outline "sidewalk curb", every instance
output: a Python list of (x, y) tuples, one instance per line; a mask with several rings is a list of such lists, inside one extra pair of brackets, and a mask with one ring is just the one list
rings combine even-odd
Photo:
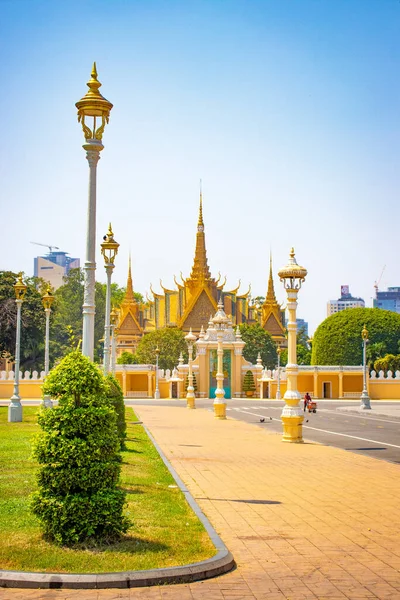
[(92, 574), (72, 574), (29, 572), (0, 570), (0, 587), (7, 588), (53, 589), (86, 589), (131, 588), (169, 584), (190, 583), (196, 581), (208, 579), (228, 572), (236, 566), (233, 557), (178, 475), (145, 425), (142, 425), (178, 486), (185, 496), (186, 500), (205, 528), (213, 544), (218, 552), (214, 557), (199, 562), (181, 566), (147, 570)]

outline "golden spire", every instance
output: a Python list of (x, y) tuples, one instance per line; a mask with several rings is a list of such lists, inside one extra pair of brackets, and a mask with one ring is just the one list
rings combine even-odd
[(131, 303), (135, 302), (133, 290), (133, 286), (131, 272), (131, 253), (129, 253), (129, 258), (128, 275), (127, 282), (126, 291), (124, 299), (124, 303)]
[(272, 253), (270, 253), (270, 268), (268, 284), (268, 288), (267, 295), (265, 300), (265, 304), (277, 304), (276, 296), (275, 295), (273, 279), (272, 270)]
[(200, 197), (199, 214), (196, 238), (196, 245), (194, 261), (190, 278), (192, 280), (203, 281), (207, 281), (211, 279), (211, 276), (207, 262), (204, 228), (202, 209), (202, 191), (200, 186)]
[(203, 228), (202, 230), (204, 230), (204, 224), (203, 220), (202, 203), (202, 182), (200, 178), (200, 201), (199, 210), (198, 227), (198, 231), (200, 226), (201, 227)]

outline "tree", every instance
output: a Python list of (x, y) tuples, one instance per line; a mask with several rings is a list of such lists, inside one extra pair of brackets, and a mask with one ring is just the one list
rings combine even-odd
[(374, 370), (378, 373), (382, 370), (386, 373), (389, 369), (394, 374), (395, 372), (400, 370), (400, 355), (387, 354), (381, 358), (378, 358), (375, 362), (373, 366)]
[(366, 355), (368, 366), (370, 370), (374, 368), (374, 363), (379, 359), (385, 356), (386, 352), (386, 342), (377, 342), (375, 343), (369, 343), (366, 348)]
[(277, 364), (277, 357), (276, 346), (270, 334), (262, 328), (260, 324), (257, 323), (252, 325), (242, 324), (239, 326), (243, 341), (246, 343), (243, 351), (243, 355), (245, 359), (254, 364), (256, 363), (259, 352), (260, 353), (263, 365), (268, 369), (272, 369)]
[(312, 353), (312, 365), (362, 365), (362, 345), (361, 332), (365, 323), (368, 330), (369, 344), (385, 343), (387, 353), (397, 354), (398, 342), (400, 335), (400, 314), (376, 308), (352, 308), (331, 315), (320, 324), (314, 335)]
[(160, 351), (159, 356), (159, 368), (164, 369), (172, 369), (177, 365), (181, 351), (184, 357), (184, 360), (188, 360), (187, 344), (185, 340), (185, 333), (181, 330), (177, 328), (164, 328), (148, 333), (142, 337), (136, 350), (136, 356), (140, 364), (156, 364), (156, 355), (155, 351), (158, 346)]
[(117, 360), (117, 364), (137, 364), (140, 362), (139, 361), (136, 355), (131, 352), (127, 351), (123, 351)]
[(108, 396), (119, 391), (110, 389), (111, 381), (107, 382), (97, 366), (79, 352), (75, 351), (66, 356), (50, 373), (43, 385), (43, 392), (59, 400), (58, 406), (53, 409), (42, 409), (38, 418), (42, 431), (34, 443), (34, 455), (41, 466), (37, 475), (38, 491), (32, 495), (31, 502), (32, 510), (42, 523), (45, 535), (56, 543), (69, 546), (86, 541), (106, 542), (114, 540), (128, 529), (129, 522), (123, 515), (125, 492), (117, 488), (121, 469), (120, 442), (117, 429), (117, 415)]
[[(42, 280), (35, 278), (24, 278), (27, 289), (21, 311), (20, 370), (29, 369), (33, 367), (40, 371), (44, 366), (44, 347), (45, 325), (45, 316), (40, 293), (44, 292)], [(14, 285), (17, 279), (18, 275), (10, 271), (0, 271), (0, 352), (7, 352), (14, 358), (15, 352), (17, 308), (15, 300)]]

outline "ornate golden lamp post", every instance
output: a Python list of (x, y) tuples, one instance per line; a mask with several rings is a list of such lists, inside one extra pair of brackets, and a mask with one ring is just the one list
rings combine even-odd
[(277, 350), (277, 357), (278, 361), (277, 370), (277, 382), (276, 399), (281, 399), (280, 380), (280, 358), (282, 350), (281, 349), (280, 345), (278, 345)]
[[(51, 291), (50, 285), (49, 284), (47, 290), (42, 298), (42, 302), (44, 309), (46, 317), (45, 342), (45, 368), (44, 366), (45, 377), (49, 374), (49, 329), (50, 321), (51, 307), (54, 301), (54, 297)], [(43, 399), (42, 404), (45, 408), (51, 408), (53, 405), (50, 395), (44, 395)]]
[(362, 331), (361, 335), (363, 343), (363, 390), (360, 398), (361, 402), (360, 409), (371, 409), (370, 400), (367, 389), (367, 375), (366, 352), (366, 346), (369, 341), (368, 338), (368, 332), (365, 323)]
[(213, 405), (214, 407), (214, 416), (219, 419), (226, 419), (226, 408), (225, 391), (223, 387), (224, 376), (223, 369), (223, 339), (226, 326), (228, 319), (224, 311), (222, 302), (220, 298), (218, 305), (218, 309), (212, 320), (213, 323), (217, 332), (217, 372), (216, 377), (217, 383), (217, 387), (215, 391), (215, 397)]
[(157, 346), (155, 350), (156, 358), (156, 364), (155, 383), (155, 391), (154, 396), (155, 400), (160, 398), (159, 385), (159, 380), (158, 365), (160, 350), (158, 346)]
[(292, 247), (288, 264), (277, 273), (287, 292), (288, 326), (288, 361), (286, 366), (287, 380), (287, 389), (285, 393), (284, 398), (286, 404), (283, 409), (281, 417), (283, 425), (283, 441), (290, 442), (302, 442), (302, 425), (304, 418), (303, 412), (299, 406), (300, 394), (297, 389), (297, 379), (298, 371), (296, 341), (297, 325), (296, 320), (297, 298), (298, 292), (307, 274), (307, 270), (303, 267), (297, 264), (295, 257), (294, 249)]
[(111, 299), (111, 278), (114, 267), (115, 258), (118, 252), (119, 244), (115, 241), (110, 222), (107, 234), (103, 237), (103, 241), (101, 245), (101, 252), (104, 258), (106, 273), (107, 277), (106, 294), (105, 321), (104, 347), (103, 362), (103, 367), (105, 375), (109, 372), (110, 364), (110, 321)]
[(185, 337), (188, 347), (189, 360), (188, 365), (189, 365), (188, 378), (188, 383), (186, 399), (187, 401), (187, 408), (191, 409), (195, 409), (195, 397), (193, 383), (192, 363), (193, 355), (193, 345), (196, 340), (196, 336), (192, 332), (191, 327), (189, 333)]
[(118, 320), (118, 313), (115, 308), (111, 311), (110, 316), (111, 342), (111, 371), (113, 375), (115, 374), (116, 364), (116, 327)]
[(90, 89), (83, 98), (76, 103), (78, 111), (78, 121), (81, 122), (85, 140), (83, 147), (86, 151), (86, 155), (89, 165), (89, 186), (86, 255), (84, 268), (85, 276), (84, 290), (82, 354), (93, 360), (94, 346), (95, 287), (95, 273), (96, 265), (95, 260), (96, 238), (96, 184), (97, 164), (100, 157), (100, 151), (103, 150), (102, 137), (106, 124), (109, 120), (109, 115), (113, 105), (100, 94), (99, 89), (101, 85), (97, 78), (96, 64), (94, 62), (90, 80), (87, 84)]
[(17, 309), (16, 337), (14, 377), (14, 385), (13, 396), (11, 397), (8, 409), (8, 422), (22, 422), (22, 410), (21, 399), (19, 395), (19, 380), (20, 358), (20, 342), (21, 320), (21, 308), (26, 293), (27, 287), (22, 280), (22, 273), (20, 273), (14, 287)]

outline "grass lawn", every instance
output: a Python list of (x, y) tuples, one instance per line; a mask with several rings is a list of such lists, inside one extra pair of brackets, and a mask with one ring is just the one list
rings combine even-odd
[(84, 548), (70, 549), (54, 545), (44, 540), (37, 520), (29, 510), (29, 495), (36, 487), (35, 473), (38, 465), (31, 457), (31, 438), (39, 431), (36, 416), (39, 407), (23, 407), (23, 423), (7, 423), (7, 407), (0, 407), (0, 568), (10, 570), (61, 572), (110, 572), (176, 566), (198, 561), (213, 556), (216, 552), (203, 527), (188, 505), (182, 493), (175, 487), (175, 483), (146, 434), (142, 426), (131, 424), (137, 418), (131, 408), (127, 408), (126, 413), (128, 429), (127, 449), (123, 454), (121, 485), (127, 492), (127, 503), (126, 512), (134, 524), (121, 541), (112, 545), (88, 549)]

